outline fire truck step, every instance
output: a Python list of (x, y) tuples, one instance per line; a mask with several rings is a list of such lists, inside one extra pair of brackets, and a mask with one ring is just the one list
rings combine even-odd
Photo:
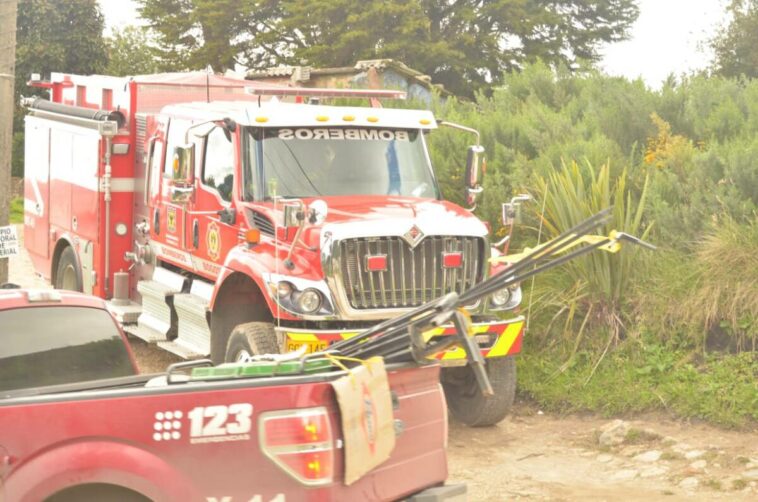
[(155, 343), (162, 340), (165, 340), (165, 335), (160, 332), (143, 325), (138, 325), (132, 324), (123, 326), (124, 331), (129, 334), (141, 339), (148, 343)]
[(135, 302), (130, 302), (125, 305), (117, 305), (110, 301), (106, 301), (107, 308), (121, 325), (136, 324), (142, 311), (142, 306)]
[(175, 341), (162, 341), (157, 344), (161, 348), (178, 356), (184, 359), (195, 359), (205, 357), (209, 354), (203, 354), (196, 352), (182, 344)]
[(138, 320), (139, 328), (147, 328), (161, 334), (159, 340), (169, 340), (176, 336), (176, 315), (173, 308), (173, 299), (174, 295), (181, 292), (186, 281), (185, 277), (158, 266), (154, 271), (152, 280), (138, 282), (137, 288), (142, 297), (143, 310)]
[(174, 306), (178, 319), (178, 334), (176, 343), (199, 354), (210, 354), (210, 340), (211, 336), (209, 322), (210, 311), (209, 306), (213, 291), (213, 285), (196, 279), (192, 284), (189, 294), (174, 294)]

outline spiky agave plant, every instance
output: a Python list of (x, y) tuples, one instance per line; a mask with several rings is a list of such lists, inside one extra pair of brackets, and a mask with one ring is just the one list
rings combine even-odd
[[(594, 252), (580, 259), (569, 262), (554, 274), (537, 279), (536, 296), (561, 307), (556, 315), (565, 314), (564, 335), (574, 339), (573, 356), (587, 328), (608, 330), (608, 338), (605, 351), (624, 333), (625, 320), (623, 311), (626, 293), (635, 275), (641, 273), (641, 260), (633, 246), (628, 246), (619, 253)], [(650, 225), (643, 226), (643, 216), (648, 182), (646, 178), (637, 201), (627, 187), (627, 171), (623, 171), (615, 180), (611, 180), (609, 164), (603, 164), (598, 171), (589, 162), (582, 166), (573, 161), (545, 178), (538, 178), (537, 185), (540, 201), (532, 206), (539, 214), (543, 227), (542, 241), (555, 236), (591, 215), (607, 207), (613, 207), (612, 218), (605, 229), (606, 234), (614, 229), (645, 238), (650, 230)]]

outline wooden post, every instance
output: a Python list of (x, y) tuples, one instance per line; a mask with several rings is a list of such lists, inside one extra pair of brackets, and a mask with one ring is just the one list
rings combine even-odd
[[(11, 157), (12, 151), (14, 98), (15, 59), (17, 0), (0, 0), (0, 227), (9, 224), (9, 213), (11, 198)], [(8, 259), (0, 259), (0, 285), (8, 280)]]

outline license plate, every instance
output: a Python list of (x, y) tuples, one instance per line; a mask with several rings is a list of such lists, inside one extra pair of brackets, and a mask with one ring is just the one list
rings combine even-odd
[(306, 353), (312, 353), (322, 351), (328, 348), (329, 343), (324, 341), (302, 342), (288, 341), (286, 346), (287, 352), (291, 352), (299, 350), (302, 346), (306, 346)]

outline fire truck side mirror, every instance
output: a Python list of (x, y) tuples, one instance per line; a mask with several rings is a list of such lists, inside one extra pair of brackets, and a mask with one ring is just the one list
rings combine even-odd
[(477, 199), (483, 190), (480, 184), (481, 180), (481, 167), (483, 163), (485, 148), (479, 145), (473, 145), (468, 148), (467, 158), (464, 177), (466, 185), (466, 196), (467, 204), (471, 206), (475, 205)]
[(184, 203), (190, 200), (194, 192), (193, 183), (194, 155), (195, 144), (187, 144), (174, 147), (172, 176), (170, 189), (172, 202), (180, 203)]
[(191, 184), (193, 180), (192, 178), (194, 162), (194, 144), (187, 144), (174, 147), (172, 181), (176, 184)]
[(290, 203), (285, 205), (283, 209), (283, 227), (288, 228), (295, 227), (299, 227), (303, 223), (304, 219), (304, 214), (302, 204), (294, 204)]
[(502, 224), (506, 227), (521, 223), (521, 203), (530, 201), (533, 198), (527, 194), (520, 194), (512, 198), (510, 202), (502, 204)]

